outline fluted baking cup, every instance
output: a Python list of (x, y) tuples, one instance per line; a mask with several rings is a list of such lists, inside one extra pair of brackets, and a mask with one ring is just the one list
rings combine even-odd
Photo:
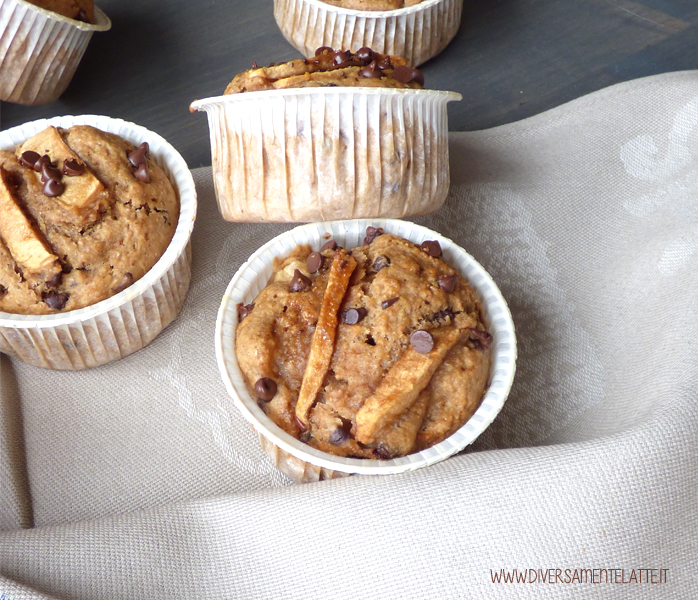
[(0, 100), (27, 105), (45, 104), (56, 100), (67, 88), (94, 32), (108, 30), (112, 26), (109, 19), (98, 7), (94, 9), (95, 24), (81, 22), (35, 6), (23, 0), (0, 0)]
[(444, 203), (450, 184), (448, 142), (447, 102), (461, 99), (460, 94), (431, 90), (333, 87), (275, 90), (226, 95), (192, 102), (192, 109), (207, 112), (209, 123), (215, 191), (220, 213), (227, 221), (270, 222), (304, 222), (377, 217), (401, 218), (434, 212)]
[[(315, 481), (353, 473), (368, 474), (387, 474), (404, 472), (431, 465), (452, 456), (470, 444), (485, 430), (502, 408), (513, 382), (517, 352), (514, 325), (507, 305), (495, 283), (479, 263), (457, 244), (429, 229), (406, 221), (373, 219), (310, 224), (297, 227), (276, 237), (256, 251), (239, 269), (228, 286), (219, 309), (215, 337), (217, 362), (226, 388), (238, 408), (264, 440), (262, 445), (278, 468), (296, 481)], [(493, 337), (491, 349), (491, 365), (487, 391), (478, 409), (462, 427), (444, 441), (420, 452), (389, 460), (356, 459), (340, 457), (319, 451), (290, 436), (270, 420), (259, 407), (248, 391), (236, 357), (235, 332), (238, 322), (237, 305), (251, 303), (272, 277), (274, 259), (285, 257), (299, 244), (308, 244), (316, 250), (326, 242), (328, 233), (339, 245), (349, 248), (361, 245), (368, 226), (378, 227), (418, 244), (425, 240), (439, 240), (444, 260), (466, 278), (482, 302), (485, 324)]]
[(102, 116), (85, 115), (60, 117), (32, 122), (0, 132), (0, 149), (13, 149), (35, 134), (50, 126), (68, 128), (74, 125), (89, 125), (117, 135), (136, 145), (147, 142), (150, 148), (149, 157), (162, 167), (175, 188), (180, 200), (180, 214), (172, 240), (161, 258), (143, 277), (121, 292), (96, 304), (70, 312), (47, 315), (22, 315), (0, 312), (0, 350), (33, 365), (54, 369), (77, 370), (101, 365), (126, 356), (146, 346), (177, 316), (183, 304), (190, 282), (191, 260), (190, 238), (196, 216), (197, 198), (192, 176), (183, 158), (169, 143), (157, 134), (133, 123)]
[(440, 53), (454, 37), (460, 25), (463, 9), (463, 0), (426, 0), (416, 5), (400, 9), (385, 11), (366, 11), (341, 8), (318, 0), (274, 0), (274, 13), (277, 24), (288, 41), (306, 57), (314, 56), (315, 50), (325, 45), (338, 50), (350, 50), (354, 52), (363, 47), (369, 47), (378, 53), (402, 56), (407, 60), (409, 66), (417, 66)]

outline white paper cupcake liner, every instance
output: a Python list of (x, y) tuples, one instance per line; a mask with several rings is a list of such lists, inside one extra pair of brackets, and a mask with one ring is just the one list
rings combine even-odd
[(23, 0), (0, 0), (0, 100), (27, 105), (36, 105), (49, 103), (57, 99), (67, 88), (94, 32), (108, 30), (112, 26), (109, 18), (96, 6), (94, 12), (95, 24), (83, 23), (37, 7)]
[(369, 47), (378, 53), (402, 56), (407, 60), (409, 66), (417, 66), (440, 53), (454, 37), (460, 25), (463, 9), (463, 0), (426, 0), (414, 6), (390, 11), (365, 11), (340, 8), (317, 0), (274, 0), (274, 13), (277, 24), (288, 41), (306, 57), (314, 56), (316, 49), (322, 46), (328, 46), (338, 50), (356, 51), (362, 47)]
[(461, 99), (460, 94), (428, 90), (336, 87), (277, 90), (227, 95), (192, 102), (192, 109), (206, 111), (209, 122), (215, 191), (220, 213), (227, 221), (270, 222), (304, 222), (373, 217), (401, 218), (434, 212), (444, 203), (450, 185), (448, 146), (447, 102)]
[[(277, 236), (254, 253), (239, 269), (229, 284), (219, 309), (215, 338), (217, 362), (226, 388), (243, 415), (266, 441), (262, 445), (280, 470), (297, 481), (314, 481), (351, 473), (370, 474), (388, 474), (404, 472), (427, 466), (446, 459), (472, 443), (489, 425), (502, 408), (513, 382), (517, 352), (514, 325), (507, 305), (495, 283), (479, 263), (452, 241), (429, 229), (406, 221), (373, 219), (307, 224)], [(326, 233), (342, 247), (351, 248), (361, 245), (369, 224), (419, 244), (425, 240), (439, 240), (445, 260), (468, 280), (482, 302), (485, 324), (493, 336), (489, 387), (479, 408), (461, 428), (439, 444), (414, 454), (386, 461), (337, 457), (317, 450), (292, 437), (272, 422), (257, 405), (256, 401), (249, 393), (237, 361), (235, 347), (235, 331), (238, 323), (237, 305), (251, 303), (272, 277), (274, 258), (287, 256), (298, 244), (310, 244), (315, 250), (327, 241)]]
[(180, 214), (174, 236), (162, 257), (143, 277), (121, 292), (94, 305), (64, 313), (48, 315), (20, 315), (0, 312), (0, 350), (33, 365), (47, 368), (74, 370), (98, 366), (126, 356), (146, 346), (176, 317), (182, 306), (189, 286), (191, 262), (190, 238), (196, 216), (197, 198), (192, 175), (180, 154), (159, 135), (133, 123), (102, 116), (84, 115), (59, 117), (31, 122), (0, 133), (0, 149), (13, 149), (30, 137), (51, 125), (66, 128), (79, 124), (91, 125), (101, 130), (116, 134), (136, 145), (147, 141), (150, 149), (149, 157), (164, 169), (179, 196)]

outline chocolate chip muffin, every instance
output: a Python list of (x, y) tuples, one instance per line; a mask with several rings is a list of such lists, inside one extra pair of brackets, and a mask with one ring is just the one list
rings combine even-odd
[(419, 4), (424, 0), (320, 0), (325, 3), (342, 8), (355, 10), (378, 11), (382, 11), (395, 10)]
[(63, 16), (76, 20), (88, 23), (94, 23), (94, 4), (93, 0), (26, 0), (30, 3), (37, 7), (52, 11)]
[(166, 174), (149, 156), (148, 143), (136, 147), (118, 136), (87, 126), (74, 126), (68, 129), (50, 127), (30, 138), (14, 151), (0, 151), (0, 312), (39, 315), (70, 311), (94, 304), (123, 290), (143, 276), (164, 253), (175, 231), (179, 214), (179, 199)]
[(252, 303), (238, 306), (236, 357), (251, 394), (268, 417), (289, 434), (324, 452), (347, 457), (388, 459), (416, 452), (438, 443), (460, 428), (477, 409), (486, 390), (489, 372), (491, 337), (484, 324), (480, 302), (469, 284), (442, 259), (439, 242), (426, 240), (419, 246), (378, 229), (368, 228), (363, 246), (346, 251), (330, 241), (315, 252), (309, 246), (297, 246), (286, 259), (277, 260), (271, 281)]
[(251, 69), (237, 75), (226, 88), (225, 94), (229, 94), (276, 89), (311, 87), (373, 87), (422, 89), (425, 79), (419, 70), (407, 67), (405, 58), (375, 53), (369, 48), (362, 48), (355, 53), (348, 51), (336, 51), (328, 47), (320, 47), (313, 58), (299, 59), (280, 64), (273, 64), (267, 67), (258, 67), (255, 63)]

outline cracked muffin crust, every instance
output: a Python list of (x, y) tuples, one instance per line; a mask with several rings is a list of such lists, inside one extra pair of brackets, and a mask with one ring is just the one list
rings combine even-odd
[(179, 215), (179, 199), (166, 174), (148, 155), (147, 143), (137, 148), (122, 138), (89, 126), (78, 125), (67, 129), (50, 127), (29, 139), (14, 151), (0, 150), (0, 311), (21, 314), (47, 314), (70, 311), (97, 303), (121, 291), (143, 276), (164, 253), (174, 233)]
[(486, 331), (478, 298), (467, 282), (442, 260), (438, 242), (423, 242), (421, 246), (370, 227), (363, 245), (348, 252), (330, 242), (317, 252), (306, 246), (296, 247), (286, 259), (276, 261), (273, 277), (252, 304), (238, 306), (239, 323), (236, 334), (236, 356), (250, 392), (264, 412), (282, 429), (313, 447), (335, 455), (362, 458), (387, 459), (416, 452), (438, 443), (460, 428), (477, 409), (486, 390), (489, 372), (491, 335)]

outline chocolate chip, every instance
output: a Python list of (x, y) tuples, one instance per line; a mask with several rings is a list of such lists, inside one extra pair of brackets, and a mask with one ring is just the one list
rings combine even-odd
[(256, 304), (252, 303), (245, 305), (239, 302), (238, 307), (238, 322), (240, 322), (249, 315), (252, 311), (255, 305)]
[(41, 181), (45, 182), (52, 179), (53, 180), (60, 181), (62, 178), (62, 173), (56, 168), (50, 165), (50, 163), (44, 163), (41, 168)]
[(44, 156), (39, 157), (33, 166), (34, 171), (41, 173), (44, 164), (48, 164), (50, 166), (54, 166), (51, 162), (50, 157), (46, 154), (42, 155)]
[(339, 51), (334, 54), (333, 61), (336, 66), (340, 66), (344, 63), (349, 59), (350, 55), (347, 51)]
[(366, 230), (366, 236), (363, 241), (364, 245), (370, 244), (378, 237), (384, 233), (383, 228), (376, 228), (369, 226)]
[(453, 310), (448, 307), (444, 309), (437, 312), (433, 316), (430, 320), (435, 321), (433, 320), (444, 321), (449, 318), (452, 320), (455, 316)]
[(417, 330), (410, 335), (410, 343), (417, 352), (421, 354), (427, 354), (433, 349), (434, 341), (432, 334), (425, 330)]
[(357, 308), (353, 308), (349, 309), (342, 314), (342, 319), (345, 324), (350, 325), (355, 325), (361, 321), (366, 316), (368, 311), (362, 307)]
[(135, 169), (134, 173), (134, 177), (139, 180), (145, 183), (150, 183), (150, 179), (147, 162), (144, 162)]
[(69, 293), (59, 293), (53, 290), (42, 293), (42, 300), (51, 308), (58, 310), (62, 310), (65, 306), (69, 298)]
[(329, 442), (334, 445), (340, 445), (347, 441), (349, 438), (352, 424), (350, 420), (341, 418), (341, 425), (338, 425), (336, 429), (330, 434), (329, 438)]
[(368, 334), (366, 339), (365, 342), (366, 343), (372, 346), (374, 346), (376, 345), (376, 341), (374, 339), (371, 334)]
[(323, 265), (324, 259), (323, 255), (318, 252), (312, 252), (308, 257), (306, 263), (309, 272), (313, 274), (317, 272), (321, 269)]
[(91, 23), (87, 14), (84, 9), (80, 8), (75, 18), (75, 20), (81, 21), (87, 23)]
[(377, 67), (382, 70), (389, 69), (390, 69), (392, 65), (391, 66), (390, 57), (387, 55), (382, 58), (377, 60)]
[(28, 150), (22, 153), (19, 159), (19, 162), (22, 166), (33, 169), (35, 164), (40, 157), (40, 155), (36, 152)]
[(374, 57), (374, 52), (368, 47), (363, 47), (358, 50), (356, 54), (357, 58), (367, 64), (373, 61)]
[(334, 49), (328, 46), (323, 46), (318, 48), (315, 52), (315, 56), (320, 56), (321, 54), (330, 53), (334, 53)]
[(253, 61), (251, 67), (253, 69), (258, 69), (258, 65), (256, 61)]
[(438, 258), (442, 255), (442, 251), (440, 245), (438, 241), (423, 241), (420, 246), (420, 249), (430, 256)]
[(62, 278), (63, 274), (64, 273), (60, 272), (55, 275), (47, 282), (46, 281), (46, 286), (50, 288), (58, 287), (62, 282)]
[(57, 197), (61, 195), (64, 191), (64, 184), (60, 181), (53, 179), (48, 179), (44, 184), (42, 188), (42, 193), (48, 197)]
[(437, 280), (438, 287), (443, 291), (447, 293), (451, 293), (454, 291), (457, 279), (457, 275), (453, 275), (440, 277)]
[(392, 458), (392, 454), (390, 450), (386, 446), (379, 444), (372, 452), (377, 458), (385, 460)]
[(483, 349), (488, 348), (491, 344), (493, 339), (492, 335), (488, 332), (483, 330), (471, 329), (470, 332), (470, 337), (469, 339), (473, 344), (476, 349)]
[(277, 391), (277, 386), (275, 382), (271, 379), (266, 377), (261, 377), (255, 384), (255, 392), (258, 398), (263, 401), (267, 402), (271, 400), (275, 395)]
[(320, 252), (322, 252), (326, 250), (334, 250), (338, 248), (337, 243), (333, 240), (329, 240), (320, 248)]
[(399, 65), (394, 68), (393, 77), (398, 81), (402, 83), (407, 84), (413, 81), (417, 81), (421, 78), (421, 83), (423, 86), (424, 80), (423, 75), (417, 69), (413, 69), (409, 67), (403, 65)]
[(304, 291), (311, 287), (312, 282), (309, 278), (304, 275), (297, 269), (295, 269), (293, 277), (290, 283), (289, 290), (291, 292), (299, 292)]
[(386, 256), (380, 254), (374, 261), (372, 268), (375, 272), (377, 272), (389, 266), (391, 263), (390, 259)]
[(365, 78), (381, 78), (383, 75), (382, 71), (376, 67), (375, 60), (371, 64), (363, 68), (359, 73)]
[(75, 159), (68, 159), (63, 162), (62, 170), (63, 174), (67, 176), (79, 176), (85, 173), (86, 169), (85, 164), (80, 162)]
[(423, 86), (425, 82), (424, 76), (422, 72), (419, 70), (415, 68), (412, 69), (413, 75), (413, 81)]
[(6, 287), (0, 284), (0, 296), (2, 296), (6, 294), (8, 290)]
[(139, 147), (127, 153), (127, 155), (130, 162), (133, 167), (138, 167), (145, 162), (149, 152), (149, 146), (147, 142), (144, 142), (139, 145)]
[(128, 272), (125, 272), (120, 283), (115, 287), (115, 293), (119, 293), (129, 287), (133, 283), (134, 279), (132, 273)]
[(386, 309), (388, 308), (397, 302), (400, 298), (399, 297), (396, 297), (386, 300), (381, 303), (381, 307), (382, 309)]

